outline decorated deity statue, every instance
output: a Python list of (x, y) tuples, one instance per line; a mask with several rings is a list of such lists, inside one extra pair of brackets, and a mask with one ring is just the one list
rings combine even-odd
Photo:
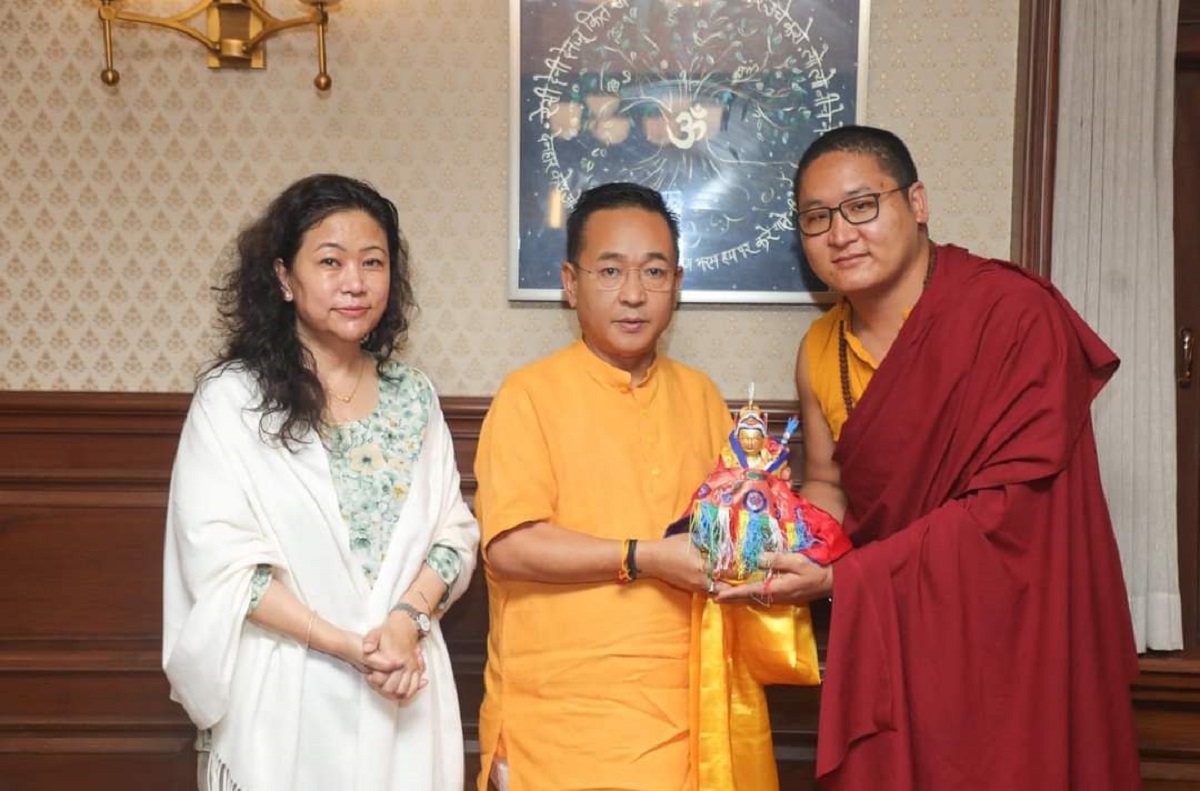
[(712, 472), (696, 492), (689, 512), (667, 530), (669, 534), (688, 530), (705, 560), (710, 579), (734, 582), (763, 578), (766, 572), (759, 568), (759, 556), (764, 552), (799, 552), (820, 565), (829, 564), (851, 547), (834, 518), (793, 491), (788, 480), (781, 476), (789, 457), (788, 443), (799, 422), (791, 417), (779, 440), (768, 434), (767, 414), (753, 402), (753, 387), (747, 405), (734, 414), (736, 422)]
[(718, 581), (733, 585), (762, 580), (767, 592), (757, 605), (721, 604), (701, 593), (694, 597), (691, 683), (693, 748), (698, 761), (699, 787), (717, 789), (751, 788), (763, 791), (776, 791), (778, 784), (763, 684), (817, 685), (820, 681), (816, 644), (808, 605), (772, 604), (769, 592), (772, 570), (759, 568), (762, 553), (800, 553), (822, 566), (834, 561), (852, 547), (836, 519), (792, 490), (786, 470), (789, 441), (799, 422), (792, 417), (778, 440), (768, 434), (767, 414), (754, 403), (752, 385), (748, 404), (734, 414), (735, 423), (710, 475), (695, 493), (689, 511), (667, 529), (668, 534), (688, 532), (711, 578), (710, 594)]

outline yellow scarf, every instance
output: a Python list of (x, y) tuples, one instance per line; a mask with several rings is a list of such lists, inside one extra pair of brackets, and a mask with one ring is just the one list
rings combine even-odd
[(817, 653), (810, 612), (807, 606), (777, 605), (765, 608), (748, 605), (721, 605), (701, 594), (693, 598), (690, 662), (690, 714), (692, 753), (697, 763), (698, 788), (704, 791), (778, 791), (778, 778), (763, 684), (818, 685), (820, 681)]

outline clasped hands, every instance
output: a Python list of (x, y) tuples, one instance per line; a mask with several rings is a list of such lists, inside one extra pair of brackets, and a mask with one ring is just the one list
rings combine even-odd
[(425, 666), (416, 625), (410, 616), (400, 611), (392, 611), (380, 625), (366, 633), (361, 639), (361, 660), (353, 664), (364, 674), (369, 685), (384, 698), (399, 703), (407, 702), (429, 683), (424, 674)]

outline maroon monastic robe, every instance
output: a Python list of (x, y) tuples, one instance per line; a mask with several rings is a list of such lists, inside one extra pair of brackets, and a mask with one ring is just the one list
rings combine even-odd
[(1131, 622), (1117, 550), (1101, 486), (1089, 406), (1119, 361), (1050, 284), (1006, 263), (982, 260), (957, 247), (941, 247), (935, 274), (840, 435), (835, 455), (849, 504), (844, 525), (856, 548), (834, 566), (834, 602), (820, 717), (818, 772), (823, 788), (854, 791), (1035, 790), (1127, 791), (1141, 787), (1129, 687), (1137, 669)]

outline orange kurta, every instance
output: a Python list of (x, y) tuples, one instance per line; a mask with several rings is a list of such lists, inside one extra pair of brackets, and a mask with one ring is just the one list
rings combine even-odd
[[(681, 791), (693, 784), (688, 725), (691, 595), (645, 578), (630, 584), (548, 584), (497, 579), (488, 571), (490, 626), (480, 736), (483, 768), (479, 786), (483, 790), (497, 747), (507, 760), (512, 791), (628, 790)], [(732, 424), (725, 402), (707, 376), (661, 356), (640, 385), (631, 388), (629, 375), (595, 357), (582, 342), (578, 342), (507, 377), (484, 423), (475, 464), (479, 486), (476, 501), (484, 549), (498, 534), (529, 521), (543, 521), (602, 538), (656, 539), (686, 508), (694, 491), (708, 473)]]

